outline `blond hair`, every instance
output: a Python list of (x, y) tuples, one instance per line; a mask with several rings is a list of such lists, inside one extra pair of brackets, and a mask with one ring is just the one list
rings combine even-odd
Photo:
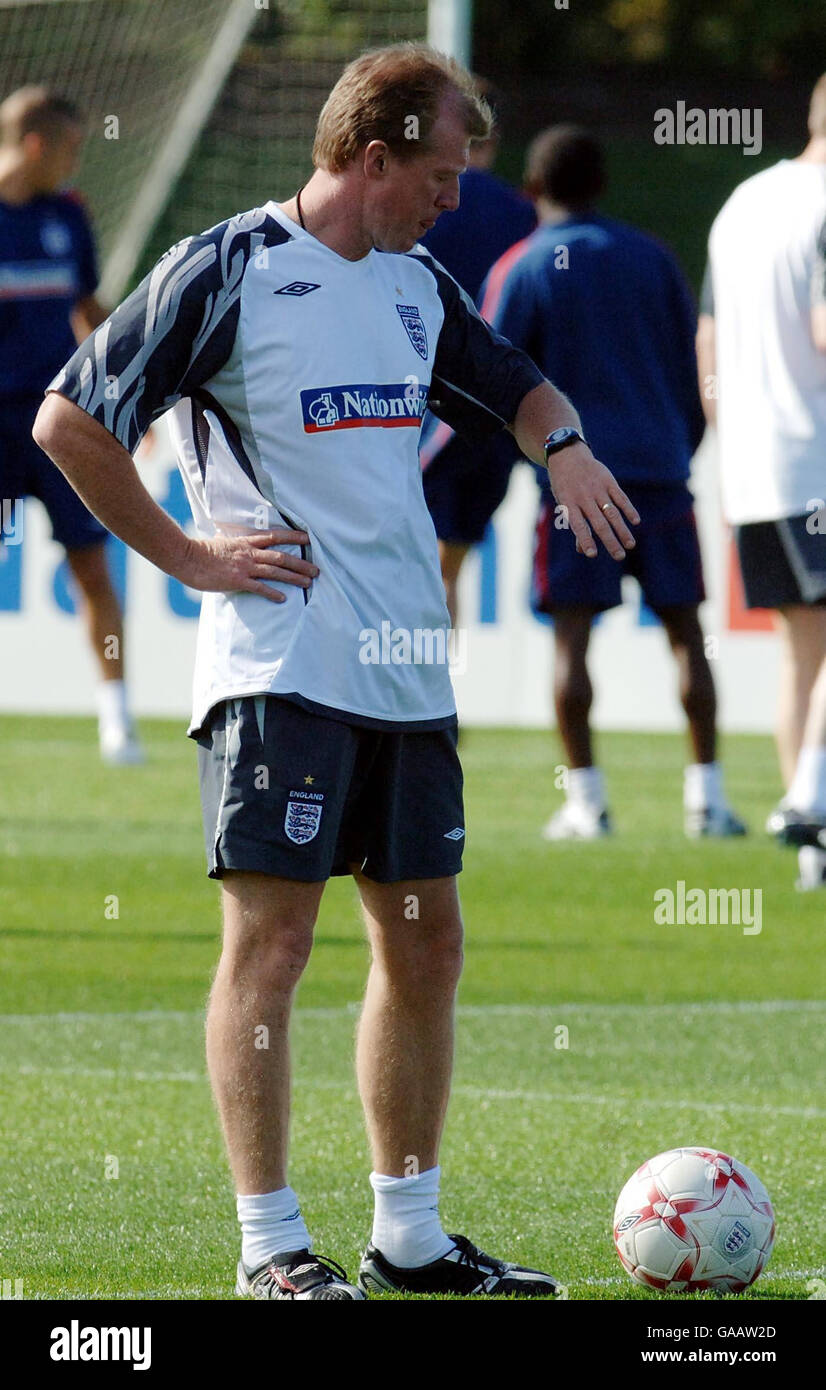
[(432, 132), (444, 97), (450, 99), (471, 140), (489, 137), (493, 122), (490, 108), (477, 89), (470, 74), (453, 59), (422, 44), (408, 43), (367, 51), (347, 66), (327, 99), (318, 119), (313, 150), (314, 165), (331, 173), (341, 172), (371, 140), (382, 140), (393, 154), (409, 159), (428, 150)]

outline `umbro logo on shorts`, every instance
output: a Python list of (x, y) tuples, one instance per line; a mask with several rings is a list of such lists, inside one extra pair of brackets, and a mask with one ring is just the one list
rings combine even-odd
[(448, 840), (457, 841), (463, 838), (465, 833), (464, 829), (460, 827), (457, 827), (449, 832), (445, 833), (444, 838), (447, 838)]
[(310, 293), (316, 289), (321, 287), (320, 284), (309, 282), (293, 281), (272, 292), (275, 294), (280, 294), (296, 296), (302, 296)]

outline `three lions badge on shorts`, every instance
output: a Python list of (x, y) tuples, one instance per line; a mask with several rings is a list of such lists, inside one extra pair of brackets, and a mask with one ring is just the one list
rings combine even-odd
[(321, 804), (321, 794), (311, 794), (292, 791), (290, 797), (301, 798), (296, 800), (290, 799), (287, 804), (284, 826), (285, 832), (289, 840), (297, 844), (304, 844), (314, 839), (318, 832), (323, 808)]

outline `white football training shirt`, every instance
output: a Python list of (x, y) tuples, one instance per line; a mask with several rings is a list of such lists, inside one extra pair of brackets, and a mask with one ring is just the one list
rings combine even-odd
[(810, 298), (817, 239), (826, 214), (826, 166), (785, 160), (743, 182), (728, 199), (712, 226), (709, 243), (719, 388), (718, 423), (723, 503), (726, 519), (735, 524), (776, 519), (806, 513), (810, 500), (826, 496), (826, 357), (815, 349), (810, 332)]
[(346, 721), (382, 728), (442, 728), (456, 715), (444, 640), (448, 625), (434, 529), (424, 499), (417, 451), (425, 404), (472, 441), (512, 423), (522, 397), (544, 379), (530, 359), (489, 328), (453, 279), (419, 246), (406, 255), (373, 251), (356, 262), (343, 258), (296, 225), (272, 201), (175, 245), (143, 282), (84, 343), (49, 387), (80, 405), (132, 451), (152, 420), (171, 407), (178, 459), (199, 538), (287, 526), (305, 530), (311, 539), (304, 552), (321, 570), (309, 591), (283, 584), (283, 605), (246, 592), (203, 594), (189, 732), (197, 736), (213, 704), (225, 698), (269, 691)]

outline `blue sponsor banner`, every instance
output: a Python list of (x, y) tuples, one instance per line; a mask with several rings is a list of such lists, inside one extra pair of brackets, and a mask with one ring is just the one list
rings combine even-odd
[(420, 383), (416, 377), (412, 376), (407, 382), (378, 384), (373, 383), (318, 387), (300, 391), (302, 414), (305, 432), (311, 433), (350, 428), (411, 426), (419, 429), (427, 405), (428, 387)]

